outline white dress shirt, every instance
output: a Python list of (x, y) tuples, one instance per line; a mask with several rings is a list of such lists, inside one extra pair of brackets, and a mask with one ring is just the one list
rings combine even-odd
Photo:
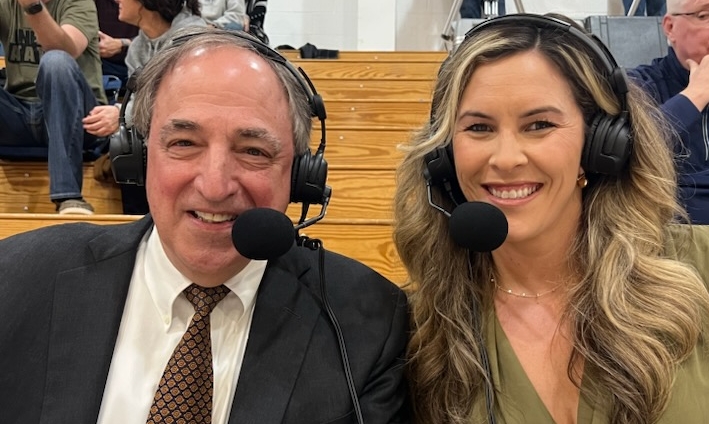
[[(182, 293), (192, 282), (183, 276), (171, 263), (164, 252), (157, 230), (153, 227), (140, 244), (105, 388), (97, 424), (145, 424), (160, 379), (168, 361), (187, 328), (195, 309)], [(266, 261), (251, 261), (245, 269), (224, 283), (231, 291), (215, 308), (210, 316), (213, 360), (214, 366), (213, 424), (227, 424), (249, 334), (257, 290), (266, 268)]]

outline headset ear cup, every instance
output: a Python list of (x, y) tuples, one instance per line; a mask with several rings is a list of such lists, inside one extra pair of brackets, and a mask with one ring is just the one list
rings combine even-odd
[(433, 151), (428, 153), (424, 159), (425, 164), (424, 175), (426, 180), (433, 186), (441, 186), (444, 182), (456, 180), (454, 165), (451, 160), (446, 147), (438, 147)]
[(300, 203), (300, 199), (302, 199), (302, 188), (305, 184), (303, 180), (305, 177), (307, 170), (307, 165), (310, 159), (311, 154), (309, 150), (304, 153), (304, 154), (294, 157), (293, 167), (292, 165), (291, 183), (290, 202), (293, 203)]
[(109, 156), (115, 181), (120, 184), (130, 184), (145, 185), (146, 158), (146, 147), (142, 137), (139, 133), (132, 128), (128, 128), (124, 125), (120, 125), (118, 132), (109, 138)]
[(303, 154), (295, 158), (292, 171), (291, 182), (291, 192), (290, 201), (293, 203), (318, 204), (323, 204), (327, 177), (328, 164), (325, 160), (321, 151), (319, 151), (313, 156), (309, 150)]
[(424, 159), (425, 164), (424, 173), (424, 177), (428, 184), (439, 189), (443, 194), (447, 194), (452, 201), (457, 205), (467, 202), (461, 189), (457, 178), (453, 156), (452, 147), (452, 143), (448, 143), (445, 147), (441, 146), (437, 147), (434, 151), (428, 153)]
[(607, 175), (619, 175), (625, 167), (631, 154), (632, 143), (630, 133), (630, 128), (627, 118), (627, 111), (615, 117), (602, 113), (596, 115), (591, 122), (584, 147), (581, 164), (585, 172)]
[(598, 132), (598, 128), (604, 114), (596, 114), (591, 121), (588, 128), (583, 149), (581, 165), (585, 172), (592, 173), (595, 166), (594, 158), (597, 153), (598, 147), (596, 141), (596, 133)]

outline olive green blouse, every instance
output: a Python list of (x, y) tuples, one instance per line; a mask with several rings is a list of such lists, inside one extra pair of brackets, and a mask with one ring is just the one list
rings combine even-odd
[[(491, 313), (485, 329), (486, 343), (489, 356), (492, 378), (495, 385), (496, 397), (495, 417), (498, 424), (537, 423), (554, 423), (553, 419), (540, 399), (517, 358), (495, 314)], [(689, 357), (679, 366), (668, 407), (658, 424), (709, 424), (709, 345), (706, 340), (699, 343)], [(709, 282), (709, 226), (693, 226), (693, 238), (681, 242), (689, 227), (677, 226), (670, 230), (673, 235), (672, 241), (665, 251), (669, 257), (678, 258), (693, 264), (705, 279), (705, 283)], [(593, 379), (593, 371), (587, 370), (584, 375), (577, 417), (578, 424), (605, 424), (609, 422), (610, 402), (610, 394), (599, 393), (594, 396), (595, 402), (583, 393), (588, 387), (589, 379)], [(483, 399), (477, 399), (471, 423), (487, 423), (487, 417)]]

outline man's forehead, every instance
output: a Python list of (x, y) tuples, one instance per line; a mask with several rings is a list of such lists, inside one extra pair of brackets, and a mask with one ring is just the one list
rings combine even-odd
[(192, 66), (196, 64), (203, 64), (206, 66), (212, 66), (204, 63), (205, 59), (229, 62), (234, 62), (234, 66), (246, 67), (261, 71), (271, 69), (267, 62), (267, 59), (263, 57), (255, 51), (246, 47), (233, 44), (221, 44), (215, 45), (197, 46), (186, 52), (178, 59), (173, 68), (176, 69), (181, 67)]

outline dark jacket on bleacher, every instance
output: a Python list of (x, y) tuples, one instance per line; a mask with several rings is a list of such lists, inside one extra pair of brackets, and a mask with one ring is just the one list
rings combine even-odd
[(698, 110), (688, 98), (678, 93), (687, 87), (689, 80), (689, 71), (680, 64), (673, 49), (669, 48), (666, 57), (654, 59), (650, 65), (642, 65), (628, 71), (628, 75), (637, 82), (660, 104), (663, 111), (681, 137), (681, 143), (676, 143), (677, 165), (681, 199), (684, 203), (693, 222), (701, 224), (709, 224), (709, 106), (702, 111)]

